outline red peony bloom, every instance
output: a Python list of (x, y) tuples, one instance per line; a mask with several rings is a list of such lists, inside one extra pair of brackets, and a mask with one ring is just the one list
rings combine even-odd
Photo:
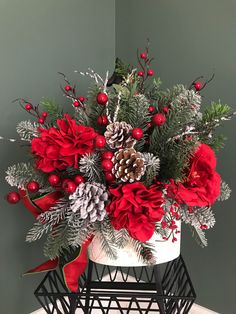
[(198, 206), (200, 207), (209, 206), (213, 204), (220, 193), (220, 175), (216, 171), (216, 159), (215, 155), (213, 151), (209, 146), (205, 144), (201, 144), (196, 151), (191, 161), (189, 172), (187, 179), (184, 183), (175, 183), (172, 179), (169, 186), (168, 191), (169, 196), (176, 199), (180, 203), (184, 203), (190, 206)]
[(162, 206), (164, 202), (163, 193), (155, 186), (145, 187), (141, 182), (137, 182), (130, 184), (120, 185), (116, 188), (110, 188), (110, 192), (112, 196), (112, 201), (108, 205), (106, 209), (109, 215), (112, 224), (117, 231), (123, 228), (127, 229), (131, 237), (142, 242), (148, 241), (153, 235), (155, 228), (155, 222), (160, 221), (164, 214), (164, 210)]
[(52, 127), (48, 129), (39, 128), (40, 136), (32, 140), (32, 152), (36, 157), (36, 164), (37, 168), (45, 172), (50, 172), (57, 169), (62, 170), (69, 166), (76, 167), (78, 166), (78, 157), (84, 154), (93, 152), (94, 146), (94, 139), (96, 138), (97, 134), (93, 128), (77, 124), (75, 120), (71, 119), (69, 115), (65, 114), (63, 119), (57, 121), (57, 127)]

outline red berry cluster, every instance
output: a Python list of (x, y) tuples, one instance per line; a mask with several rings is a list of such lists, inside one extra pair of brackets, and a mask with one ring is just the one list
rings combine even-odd
[(85, 182), (85, 178), (84, 177), (80, 175), (76, 175), (73, 179), (66, 178), (62, 179), (61, 178), (58, 174), (50, 174), (48, 178), (48, 181), (50, 185), (56, 188), (62, 188), (66, 193), (71, 194), (75, 192), (78, 185)]
[(101, 161), (101, 166), (105, 174), (105, 178), (107, 182), (111, 183), (114, 182), (115, 178), (115, 177), (112, 173), (113, 164), (112, 159), (114, 155), (113, 152), (109, 151), (104, 151), (101, 156), (102, 160)]

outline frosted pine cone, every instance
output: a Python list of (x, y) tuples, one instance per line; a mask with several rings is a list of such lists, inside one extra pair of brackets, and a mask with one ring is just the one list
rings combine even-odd
[(70, 207), (73, 212), (80, 214), (80, 218), (85, 220), (86, 218), (89, 222), (102, 221), (106, 214), (105, 206), (108, 202), (108, 193), (105, 186), (99, 183), (93, 183), (85, 182), (87, 183), (82, 183), (78, 186), (76, 190), (70, 197)]
[(112, 171), (116, 178), (117, 178), (124, 182), (128, 182), (127, 181), (131, 183), (135, 181), (139, 181), (144, 174), (145, 170), (144, 161), (140, 153), (135, 151), (136, 150), (132, 148), (128, 148), (126, 149), (117, 151), (114, 155), (113, 159), (112, 160), (114, 164)]
[(104, 135), (108, 144), (112, 149), (127, 148), (133, 147), (136, 141), (135, 140), (131, 135), (132, 126), (123, 121), (121, 122), (116, 122), (112, 123), (107, 126), (106, 131)]

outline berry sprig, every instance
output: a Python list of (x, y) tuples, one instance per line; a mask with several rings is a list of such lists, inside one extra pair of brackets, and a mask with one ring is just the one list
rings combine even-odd
[(38, 123), (43, 125), (44, 124), (45, 124), (48, 114), (46, 111), (42, 111), (41, 114), (39, 108), (40, 104), (34, 105), (30, 102), (22, 98), (20, 98), (15, 100), (14, 99), (13, 103), (17, 101), (20, 106), (20, 107), (28, 113), (36, 118)]
[(142, 68), (137, 73), (141, 80), (140, 87), (141, 91), (143, 91), (145, 82), (148, 78), (149, 77), (154, 75), (154, 73), (153, 69), (150, 68), (150, 65), (153, 60), (153, 58), (149, 58), (149, 40), (148, 42), (144, 52), (139, 53), (139, 50), (137, 50), (137, 58), (139, 65)]
[(213, 73), (211, 77), (203, 82), (202, 83), (202, 79), (204, 79), (204, 76), (200, 76), (195, 79), (191, 84), (189, 88), (190, 89), (194, 88), (196, 91), (200, 91), (206, 87), (206, 85), (210, 83), (214, 78), (215, 74)]
[(65, 84), (63, 88), (61, 85), (61, 89), (66, 97), (71, 100), (73, 105), (75, 108), (80, 107), (86, 112), (85, 107), (85, 100), (86, 100), (84, 96), (78, 95), (77, 94), (76, 90), (76, 86), (71, 84), (71, 83), (63, 72), (57, 72), (61, 75), (62, 75), (65, 82)]

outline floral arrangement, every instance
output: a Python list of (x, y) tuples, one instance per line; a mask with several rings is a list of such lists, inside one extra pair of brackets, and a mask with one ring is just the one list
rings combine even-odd
[(203, 247), (207, 244), (204, 231), (214, 226), (215, 220), (211, 207), (215, 201), (228, 199), (231, 190), (217, 172), (215, 152), (223, 146), (225, 137), (215, 132), (221, 123), (231, 118), (234, 113), (228, 105), (213, 101), (204, 111), (201, 107), (202, 98), (201, 91), (210, 82), (202, 77), (196, 79), (187, 87), (183, 85), (176, 85), (172, 89), (162, 90), (160, 78), (153, 79), (154, 73), (151, 67), (152, 60), (149, 56), (149, 46), (143, 52), (138, 54), (138, 69), (125, 65), (121, 60), (117, 59), (114, 73), (110, 78), (107, 72), (105, 79), (90, 69), (85, 73), (79, 72), (83, 76), (88, 75), (95, 81), (86, 98), (78, 93), (78, 87), (70, 82), (62, 72), (64, 82), (63, 93), (72, 105), (73, 113), (64, 112), (54, 101), (43, 99), (40, 104), (35, 105), (24, 99), (18, 99), (18, 104), (37, 121), (22, 121), (16, 126), (20, 139), (29, 143), (29, 161), (8, 167), (6, 181), (12, 186), (17, 187), (18, 191), (8, 193), (7, 198), (8, 202), (14, 204), (21, 200), (36, 218), (36, 222), (28, 234), (26, 240), (32, 242), (47, 234), (44, 253), (50, 260), (66, 264), (69, 257), (91, 240), (94, 234), (99, 234), (103, 248), (107, 255), (116, 258), (116, 249), (124, 246), (128, 240), (132, 242), (138, 256), (143, 260), (152, 261), (152, 247), (148, 242), (156, 232), (165, 241), (176, 241), (176, 233), (180, 232), (176, 223), (180, 219), (190, 226), (192, 233)]

